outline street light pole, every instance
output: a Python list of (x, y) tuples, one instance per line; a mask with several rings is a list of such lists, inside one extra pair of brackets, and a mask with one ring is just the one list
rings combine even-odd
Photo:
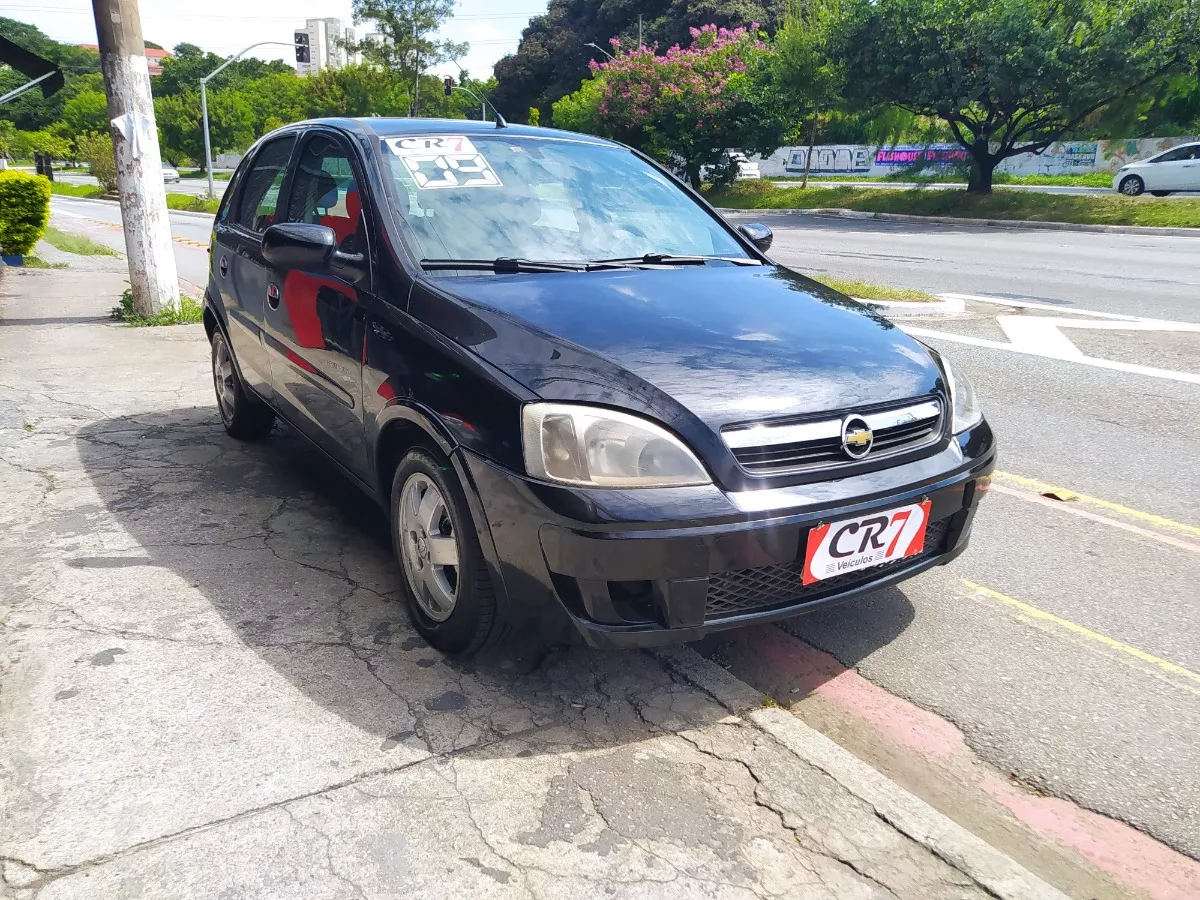
[(212, 170), (212, 165), (209, 122), (208, 118), (206, 88), (207, 82), (252, 49), (266, 45), (274, 45), (294, 47), (294, 44), (288, 44), (284, 42), (264, 41), (250, 45), (230, 57), (218, 67), (200, 80), (202, 112), (205, 152), (205, 162), (208, 185), (208, 197), (215, 197), (214, 180)]
[(603, 48), (593, 42), (588, 42), (583, 45), (588, 46), (600, 51), (602, 53), (611, 61), (615, 60), (614, 56)]

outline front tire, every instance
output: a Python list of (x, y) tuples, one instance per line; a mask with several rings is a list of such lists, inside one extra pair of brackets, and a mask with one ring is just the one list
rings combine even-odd
[(427, 450), (416, 447), (402, 459), (394, 475), (391, 493), (391, 519), (394, 550), (404, 575), (403, 582), (410, 615), (415, 628), (431, 646), (448, 654), (467, 658), (498, 638), (504, 631), (490, 574), (482, 553), (466, 499), (450, 465)]
[(1119, 189), (1120, 193), (1126, 196), (1135, 197), (1141, 195), (1145, 189), (1145, 185), (1143, 180), (1140, 176), (1134, 175), (1129, 175), (1120, 182)]
[(1165, 197), (1171, 194), (1171, 191), (1163, 190), (1153, 190), (1149, 192), (1155, 197)]
[(214, 386), (222, 422), (228, 434), (238, 440), (261, 440), (268, 435), (275, 421), (275, 415), (272, 410), (246, 390), (234, 363), (232, 351), (222, 331), (218, 328), (213, 334), (211, 347)]

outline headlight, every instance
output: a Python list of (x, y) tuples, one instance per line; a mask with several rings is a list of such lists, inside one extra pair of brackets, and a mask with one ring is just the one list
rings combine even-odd
[(523, 445), (527, 472), (532, 477), (561, 483), (593, 487), (635, 488), (710, 484), (711, 479), (693, 453), (680, 440), (660, 426), (643, 418), (603, 408), (552, 403), (532, 403), (523, 408)]
[(982, 413), (975, 390), (965, 373), (953, 366), (945, 356), (941, 356), (942, 366), (947, 379), (953, 409), (952, 432), (957, 434), (977, 424), (982, 418)]

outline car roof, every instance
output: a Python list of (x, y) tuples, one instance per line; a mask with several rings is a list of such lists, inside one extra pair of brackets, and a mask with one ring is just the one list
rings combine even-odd
[(619, 146), (610, 141), (590, 135), (543, 127), (513, 124), (499, 129), (495, 122), (461, 119), (395, 117), (363, 117), (359, 118), (323, 118), (294, 123), (298, 126), (309, 125), (326, 125), (352, 131), (369, 132), (380, 137), (398, 137), (413, 134), (501, 135), (506, 137), (565, 138), (588, 143)]

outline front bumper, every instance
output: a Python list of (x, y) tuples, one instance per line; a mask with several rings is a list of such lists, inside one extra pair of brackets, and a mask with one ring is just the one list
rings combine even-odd
[[(645, 646), (694, 640), (709, 632), (791, 616), (869, 593), (952, 559), (965, 549), (976, 509), (994, 468), (995, 448), (990, 427), (983, 421), (934, 456), (904, 465), (837, 480), (762, 491), (726, 492), (715, 486), (617, 491), (564, 488), (536, 482), (501, 468), (468, 451), (460, 451), (487, 522), (503, 589), (514, 617), (538, 617), (546, 603), (560, 605), (592, 646)], [(799, 577), (809, 529), (822, 522), (857, 516), (926, 499), (932, 503), (925, 549), (920, 555), (803, 587)]]

